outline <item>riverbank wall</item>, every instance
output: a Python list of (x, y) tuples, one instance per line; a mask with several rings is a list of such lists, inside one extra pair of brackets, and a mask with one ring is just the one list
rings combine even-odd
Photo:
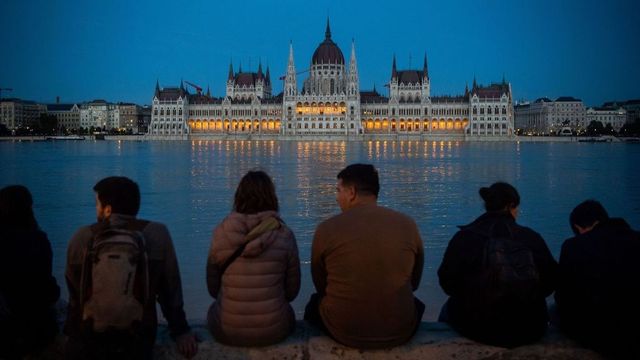
[[(320, 359), (324, 360), (404, 359), (507, 360), (541, 359), (586, 360), (604, 360), (602, 356), (591, 350), (581, 347), (552, 328), (540, 341), (533, 344), (510, 349), (484, 345), (462, 337), (444, 323), (432, 322), (422, 322), (415, 336), (407, 343), (397, 347), (372, 351), (349, 348), (334, 341), (303, 321), (297, 321), (295, 332), (282, 342), (271, 346), (253, 348), (228, 346), (216, 342), (204, 326), (195, 326), (191, 329), (199, 339), (198, 352), (194, 359), (226, 359), (230, 360), (261, 359), (294, 359), (307, 360)], [(162, 360), (184, 359), (177, 351), (176, 344), (169, 338), (167, 326), (159, 325), (157, 342), (154, 351), (154, 358)], [(56, 340), (40, 357), (44, 359), (64, 359), (64, 336), (59, 335)]]
[(373, 134), (351, 135), (314, 135), (296, 136), (273, 134), (196, 134), (185, 135), (107, 135), (97, 140), (95, 136), (85, 136), (84, 140), (49, 139), (44, 136), (10, 136), (0, 137), (0, 141), (20, 142), (61, 141), (157, 141), (317, 141), (404, 141), (463, 142), (508, 142), (531, 143), (543, 143), (556, 142), (560, 143), (591, 142), (619, 142), (640, 143), (640, 138), (620, 138), (612, 136), (605, 136), (596, 138), (568, 136), (511, 136), (507, 137), (501, 136), (473, 136), (461, 134)]

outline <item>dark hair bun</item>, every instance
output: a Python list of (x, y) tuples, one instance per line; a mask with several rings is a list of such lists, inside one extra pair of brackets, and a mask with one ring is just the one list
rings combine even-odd
[(497, 182), (488, 187), (484, 187), (480, 188), (479, 193), (485, 204), (485, 209), (488, 211), (501, 211), (511, 207), (517, 207), (520, 203), (520, 197), (516, 189), (510, 184), (502, 182)]

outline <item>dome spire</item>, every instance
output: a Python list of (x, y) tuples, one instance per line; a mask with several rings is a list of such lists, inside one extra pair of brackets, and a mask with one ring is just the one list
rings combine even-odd
[(325, 35), (325, 39), (331, 39), (331, 33), (330, 26), (329, 17), (327, 17), (327, 21)]

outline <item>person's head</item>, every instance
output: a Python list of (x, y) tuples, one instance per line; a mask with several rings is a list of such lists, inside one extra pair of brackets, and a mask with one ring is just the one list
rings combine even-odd
[(39, 228), (32, 209), (33, 199), (28, 189), (21, 185), (11, 185), (0, 189), (0, 222), (1, 226), (13, 229), (31, 230)]
[(575, 207), (570, 214), (570, 225), (573, 231), (576, 235), (585, 233), (589, 231), (600, 222), (609, 218), (608, 214), (600, 202), (593, 200), (587, 200)]
[(243, 176), (235, 192), (233, 210), (239, 213), (248, 214), (253, 214), (264, 211), (279, 211), (279, 206), (274, 185), (269, 175), (262, 171), (250, 171)]
[(352, 164), (343, 169), (337, 176), (336, 200), (343, 212), (358, 203), (364, 200), (369, 200), (376, 201), (378, 196), (380, 187), (378, 173), (376, 169), (371, 164)]
[(484, 205), (487, 212), (498, 212), (505, 211), (510, 212), (515, 219), (518, 215), (518, 209), (520, 202), (520, 197), (516, 189), (510, 184), (503, 182), (497, 182), (488, 187), (484, 187), (480, 188), (479, 193), (484, 202)]
[(132, 216), (136, 216), (139, 210), (140, 204), (140, 192), (137, 184), (129, 178), (114, 176), (105, 178), (99, 181), (93, 188), (96, 194), (96, 214), (98, 221), (106, 220), (114, 213)]

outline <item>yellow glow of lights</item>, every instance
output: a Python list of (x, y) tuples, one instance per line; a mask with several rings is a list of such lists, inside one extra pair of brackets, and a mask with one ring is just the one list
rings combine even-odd
[(323, 105), (321, 102), (320, 105), (314, 106), (313, 104), (309, 106), (303, 105), (296, 107), (298, 114), (307, 115), (342, 115), (346, 113), (346, 106), (333, 104)]

